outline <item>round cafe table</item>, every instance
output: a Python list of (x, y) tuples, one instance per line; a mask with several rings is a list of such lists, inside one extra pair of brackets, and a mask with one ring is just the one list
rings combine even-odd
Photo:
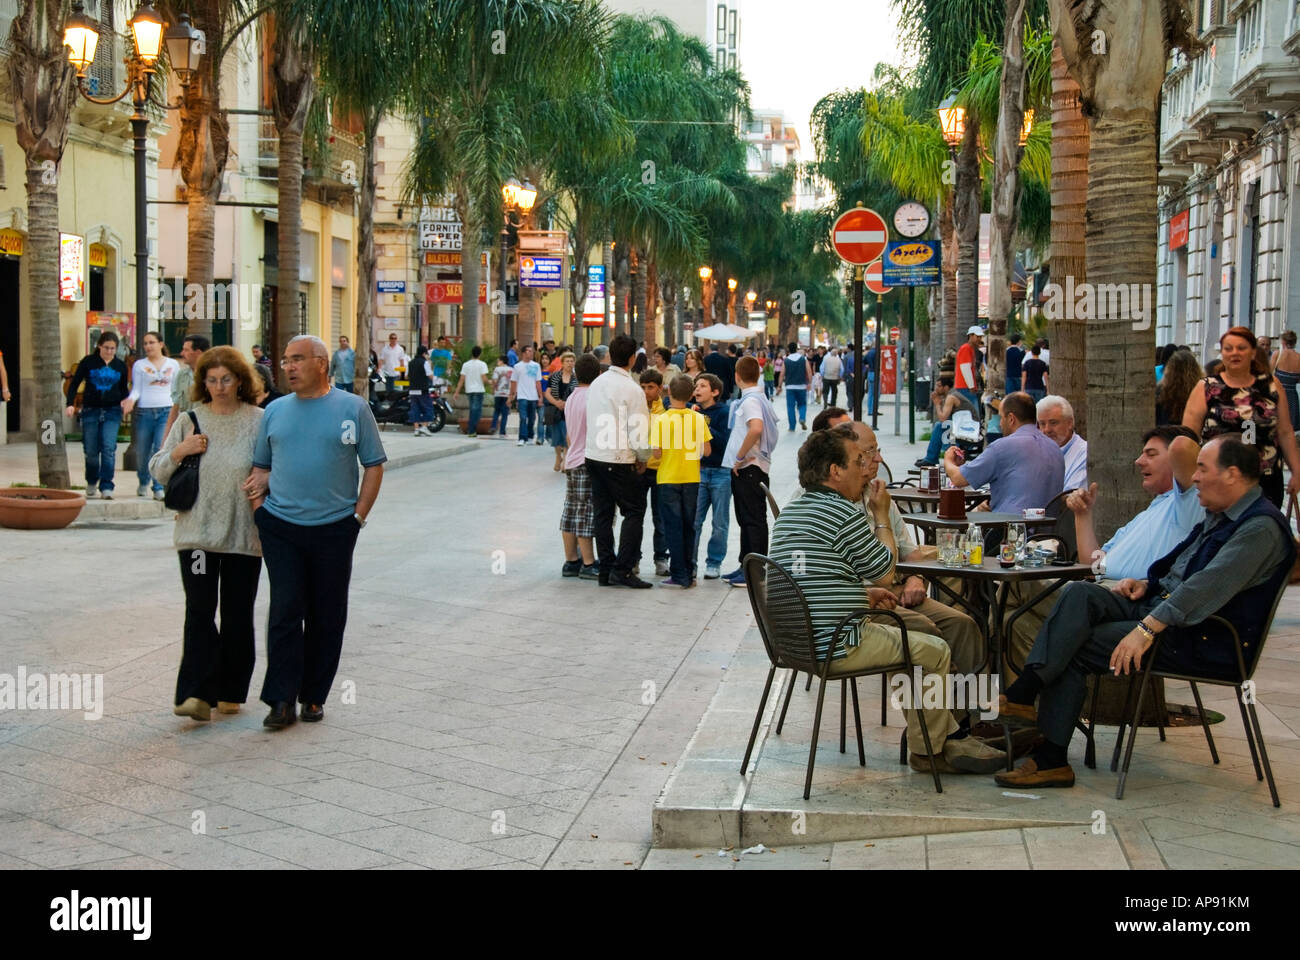
[[(968, 510), (965, 519), (952, 519), (941, 517), (936, 513), (903, 513), (902, 516), (905, 521), (914, 525), (923, 534), (925, 544), (936, 544), (936, 531), (940, 529), (954, 529), (963, 530), (973, 523), (982, 530), (990, 527), (999, 526), (1017, 522), (1025, 524), (1027, 535), (1031, 535), (1038, 530), (1051, 528), (1056, 522), (1055, 518), (1042, 518), (1030, 520), (1017, 513)], [(890, 491), (892, 496), (895, 491)]]
[[(937, 513), (940, 496), (939, 492), (906, 487), (897, 487), (889, 490), (892, 500), (900, 505), (900, 511), (904, 513)], [(973, 490), (964, 487), (964, 498), (967, 510), (990, 498), (989, 491)]]

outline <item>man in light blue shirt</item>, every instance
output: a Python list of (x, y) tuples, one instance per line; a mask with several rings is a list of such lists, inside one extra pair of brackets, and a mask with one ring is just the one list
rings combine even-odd
[(1087, 462), (1088, 448), (1087, 441), (1074, 431), (1075, 421), (1072, 406), (1064, 397), (1049, 394), (1037, 402), (1037, 422), (1039, 430), (1059, 445), (1065, 465), (1064, 491), (1087, 488)]
[(329, 378), (337, 389), (350, 393), (354, 393), (355, 365), (355, 352), (350, 346), (349, 338), (345, 336), (339, 336), (339, 348), (332, 357), (329, 366)]
[[(347, 615), (349, 584), (355, 543), (380, 489), (386, 456), (371, 409), (362, 397), (331, 388), (329, 380), (329, 352), (323, 340), (301, 335), (288, 342), (281, 364), (291, 391), (266, 410), (255, 443), (250, 476), (243, 486), (252, 503), (271, 586), (267, 647), (268, 661), (261, 699), (272, 708), (263, 725), (278, 730), (300, 719), (319, 722), (338, 667)], [(295, 715), (296, 701), (302, 703), (301, 715)]]
[(1039, 431), (1036, 422), (1036, 407), (1027, 393), (1019, 392), (1006, 396), (1001, 403), (1003, 438), (987, 446), (977, 459), (962, 464), (960, 447), (952, 446), (945, 452), (943, 463), (946, 473), (955, 487), (979, 487), (988, 482), (990, 491), (990, 509), (995, 512), (1019, 513), (1026, 508), (1043, 508), (1064, 489), (1064, 461), (1057, 443)]
[[(1090, 563), (1101, 578), (1117, 581), (1126, 578), (1144, 580), (1152, 563), (1170, 553), (1206, 515), (1192, 480), (1200, 447), (1191, 431), (1181, 426), (1165, 425), (1150, 430), (1144, 435), (1142, 452), (1135, 462), (1145, 491), (1154, 498), (1149, 506), (1117, 531), (1104, 545), (1099, 545), (1092, 511), (1097, 497), (1097, 484), (1073, 492), (1065, 502), (1074, 515), (1079, 562)], [(1057, 596), (1053, 593), (1016, 618), (1013, 629), (1012, 650), (1016, 664), (1022, 664)]]

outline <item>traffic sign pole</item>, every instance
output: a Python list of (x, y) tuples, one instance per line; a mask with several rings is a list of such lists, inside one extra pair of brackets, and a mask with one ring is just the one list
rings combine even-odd
[(871, 392), (872, 420), (872, 431), (878, 431), (878, 426), (881, 380), (880, 374), (882, 353), (883, 311), (883, 295), (877, 293), (876, 318), (876, 333), (874, 375)]
[(916, 443), (915, 428), (915, 313), (914, 307), (915, 286), (910, 286), (908, 298), (908, 363), (907, 388), (908, 392), (909, 428), (908, 435), (910, 444)]
[(862, 419), (863, 390), (866, 378), (863, 362), (863, 347), (864, 331), (863, 308), (863, 266), (856, 266), (854, 273), (854, 288), (853, 292), (855, 333), (854, 346), (853, 419), (859, 423)]

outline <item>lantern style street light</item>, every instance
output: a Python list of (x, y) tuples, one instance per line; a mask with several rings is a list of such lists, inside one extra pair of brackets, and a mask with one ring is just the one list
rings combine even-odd
[[(512, 226), (517, 228), (522, 225), (523, 219), (531, 210), (535, 203), (538, 191), (527, 179), (523, 183), (511, 176), (502, 186), (503, 208), (503, 226), (500, 234), (499, 275), (499, 289), (504, 297), (507, 281), (507, 263), (509, 255), (509, 231)], [(498, 318), (498, 344), (504, 347), (509, 343), (509, 320), (504, 308)], [(462, 290), (462, 310), (464, 307), (466, 293)], [(475, 302), (478, 296), (474, 291)]]
[(956, 93), (949, 95), (938, 107), (938, 113), (943, 140), (948, 144), (951, 153), (955, 154), (956, 149), (963, 139), (965, 134), (965, 109), (956, 103)]
[(701, 280), (701, 300), (700, 327), (711, 325), (712, 321), (712, 304), (713, 286), (712, 282), (713, 270), (709, 265), (704, 265), (699, 268), (698, 273)]
[[(136, 357), (144, 356), (143, 339), (149, 324), (147, 217), (147, 143), (148, 119), (144, 112), (145, 105), (151, 102), (164, 109), (178, 109), (151, 98), (152, 81), (162, 51), (165, 21), (147, 0), (141, 3), (128, 23), (132, 33), (133, 53), (126, 60), (128, 74), (126, 87), (114, 97), (94, 97), (87, 88), (86, 71), (94, 62), (99, 39), (100, 24), (87, 15), (81, 0), (76, 0), (64, 26), (64, 40), (69, 61), (76, 71), (77, 86), (81, 95), (90, 102), (102, 105), (113, 104), (130, 96), (134, 110), (130, 118), (134, 144), (134, 202), (136, 278)], [(193, 28), (188, 15), (181, 14), (178, 23), (166, 32), (168, 56), (176, 67), (178, 78), (183, 86), (194, 79), (204, 47), (204, 33)], [(124, 456), (123, 469), (133, 469), (138, 456), (133, 418), (132, 442)]]
[(1019, 137), (1019, 146), (1023, 148), (1027, 144), (1034, 125), (1035, 113), (1034, 109), (1030, 108), (1024, 111), (1024, 115), (1022, 127)]

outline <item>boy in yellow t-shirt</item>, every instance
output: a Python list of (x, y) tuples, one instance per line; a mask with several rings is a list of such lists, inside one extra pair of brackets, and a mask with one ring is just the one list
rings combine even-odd
[(712, 437), (706, 416), (686, 407), (694, 391), (694, 379), (679, 373), (669, 385), (671, 407), (659, 416), (652, 418), (650, 440), (654, 455), (658, 457), (657, 484), (660, 518), (667, 539), (670, 558), (669, 578), (661, 584), (687, 588), (694, 585), (696, 577), (695, 519), (700, 479), (700, 459), (710, 454)]
[[(663, 576), (669, 573), (669, 552), (661, 518), (657, 475), (660, 459), (653, 453), (642, 476), (642, 481), (650, 496), (650, 511), (653, 528), (653, 544), (656, 575)], [(657, 418), (665, 412), (662, 397), (665, 391), (663, 377), (657, 369), (649, 368), (640, 374), (639, 384), (644, 392), (650, 416), (651, 430)]]

